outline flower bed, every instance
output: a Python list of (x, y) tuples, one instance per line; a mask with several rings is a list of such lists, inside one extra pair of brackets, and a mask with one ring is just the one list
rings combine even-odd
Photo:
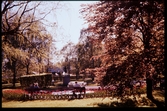
[[(49, 100), (47, 99), (52, 100), (69, 99), (73, 97), (74, 96), (72, 92), (72, 90), (66, 90), (62, 91), (56, 90), (57, 91), (53, 90), (53, 91), (42, 90), (35, 92), (32, 94), (24, 90), (20, 89), (4, 89), (2, 93), (3, 93), (3, 97), (8, 100), (36, 100), (34, 99)], [(87, 89), (86, 92), (86, 94), (78, 92), (76, 93), (76, 97), (73, 98), (88, 98), (105, 97), (114, 97), (118, 96), (116, 90), (112, 90), (98, 89)], [(135, 89), (134, 88), (133, 93), (137, 94), (141, 94), (146, 93), (146, 88), (138, 88), (140, 89)], [(130, 90), (129, 89), (125, 89), (125, 91), (124, 89), (125, 95), (129, 95), (130, 94)]]
[(7, 99), (8, 100), (20, 100), (18, 101), (22, 100), (26, 100), (26, 96), (24, 96), (28, 94), (25, 90), (19, 89), (4, 89), (2, 92), (3, 98)]

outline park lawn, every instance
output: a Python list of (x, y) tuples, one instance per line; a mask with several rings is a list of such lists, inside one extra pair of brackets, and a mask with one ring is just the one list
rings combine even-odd
[(85, 99), (81, 99), (69, 100), (71, 101), (67, 100), (41, 100), (25, 101), (26, 102), (18, 101), (6, 101), (2, 102), (2, 108), (18, 108), (25, 107), (23, 108), (28, 107), (33, 108), (40, 107), (38, 108), (43, 107), (56, 107), (54, 108), (59, 107), (97, 107), (96, 103), (103, 103), (105, 104), (109, 102), (111, 100), (108, 98), (89, 98)]
[[(69, 100), (71, 101), (65, 100), (38, 100), (22, 101), (10, 101), (4, 100), (2, 97), (2, 108), (25, 108), (27, 107), (32, 108), (49, 107), (53, 108), (62, 107), (106, 107), (113, 102), (117, 100), (116, 99), (112, 99), (112, 100), (108, 97), (104, 98), (89, 98), (79, 99)], [(159, 91), (154, 91), (153, 93), (154, 97), (161, 101), (165, 102), (165, 96), (163, 92), (163, 94)], [(146, 98), (146, 102), (148, 104), (138, 104), (137, 108), (138, 107), (156, 107), (155, 104), (150, 102), (146, 97), (146, 94), (141, 95)], [(2, 85), (6, 88), (9, 88), (13, 85), (11, 84)], [(16, 84), (17, 87), (20, 87), (20, 83)], [(89, 85), (96, 85), (91, 83), (90, 81)], [(62, 84), (62, 82), (58, 82), (58, 84)]]
[[(2, 98), (2, 108), (33, 108), (37, 108), (46, 107), (55, 108), (64, 107), (62, 108), (69, 107), (107, 107), (111, 106), (111, 103), (117, 102), (117, 99), (111, 99), (108, 97), (104, 97), (106, 98), (86, 98), (82, 99), (66, 100), (38, 100), (22, 101), (7, 101)], [(150, 101), (150, 100), (146, 98), (146, 94), (142, 94), (142, 97), (145, 98), (145, 102), (146, 104), (141, 103), (137, 104), (136, 108), (137, 107), (156, 107), (156, 105)], [(165, 96), (159, 93), (161, 92), (157, 91), (154, 91), (153, 93), (154, 97), (160, 101), (166, 102), (165, 101)], [(127, 105), (125, 104), (119, 104), (123, 107), (124, 107)], [(114, 106), (117, 107), (119, 106)]]

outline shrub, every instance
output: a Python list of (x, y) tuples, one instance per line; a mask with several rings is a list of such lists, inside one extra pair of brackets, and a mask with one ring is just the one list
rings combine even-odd
[(3, 97), (4, 98), (7, 100), (17, 100), (21, 101), (22, 100), (26, 100), (27, 99), (26, 96), (26, 92), (24, 90), (20, 89), (5, 89), (2, 91)]
[(136, 92), (142, 94), (146, 93), (146, 88), (145, 87), (143, 88), (136, 89)]

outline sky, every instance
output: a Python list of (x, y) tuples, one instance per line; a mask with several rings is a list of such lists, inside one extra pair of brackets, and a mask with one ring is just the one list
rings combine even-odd
[[(54, 11), (47, 16), (46, 19), (51, 22), (56, 22), (57, 26), (56, 28), (52, 28), (48, 27), (47, 29), (49, 33), (53, 36), (53, 38), (56, 42), (53, 43), (55, 46), (58, 52), (69, 42), (76, 44), (79, 42), (80, 33), (81, 29), (87, 27), (87, 24), (84, 24), (85, 20), (82, 18), (80, 13), (79, 12), (80, 8), (81, 10), (81, 4), (89, 4), (97, 2), (98, 1), (64, 1), (59, 3), (61, 4), (61, 5), (59, 9), (55, 11)], [(53, 63), (60, 62), (63, 58), (63, 57), (60, 53), (55, 56), (53, 56), (51, 60)], [(51, 4), (53, 1), (52, 2), (49, 1)]]
[[(78, 43), (78, 39), (80, 36), (80, 30), (85, 27), (87, 27), (87, 25), (84, 25), (84, 18), (83, 20), (80, 16), (82, 15), (79, 13), (79, 11), (81, 8), (80, 6), (81, 4), (94, 3), (98, 1), (64, 1), (60, 3), (63, 4), (64, 7), (61, 8), (57, 10), (56, 14), (56, 18), (57, 26), (59, 26), (55, 29), (51, 29), (53, 28), (48, 29), (49, 31), (49, 33), (51, 33), (56, 42), (55, 43), (57, 49), (59, 50), (70, 41), (76, 44)], [(48, 18), (46, 18), (50, 21), (55, 21), (55, 17), (54, 17), (50, 14)]]

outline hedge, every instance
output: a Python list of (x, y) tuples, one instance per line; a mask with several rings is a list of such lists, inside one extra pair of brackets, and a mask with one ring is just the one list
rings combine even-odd
[(22, 87), (29, 87), (31, 83), (32, 84), (34, 83), (37, 82), (40, 88), (46, 87), (51, 85), (52, 75), (51, 73), (48, 74), (47, 72), (46, 74), (32, 75), (25, 75), (20, 77), (20, 83)]

